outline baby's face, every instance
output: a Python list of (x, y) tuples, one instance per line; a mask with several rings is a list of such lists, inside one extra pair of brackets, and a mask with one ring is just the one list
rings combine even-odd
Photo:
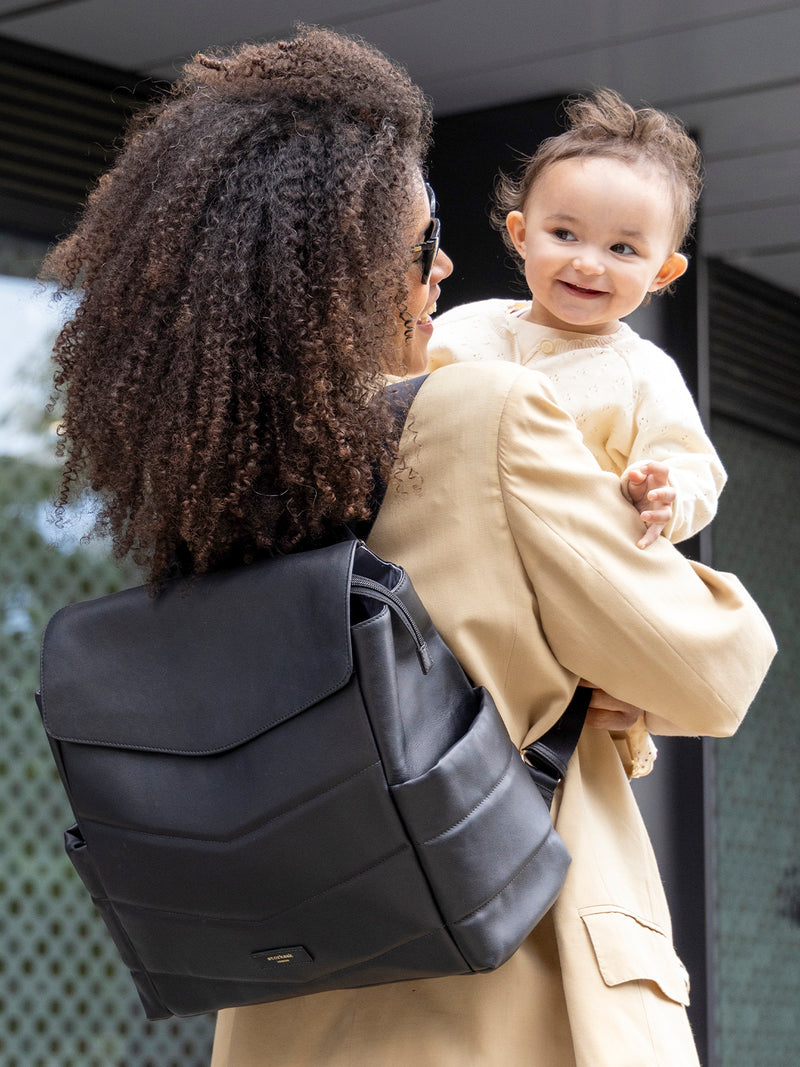
[(609, 334), (619, 328), (619, 320), (637, 308), (648, 294), (666, 286), (685, 271), (687, 260), (672, 248), (674, 221), (670, 191), (665, 178), (648, 166), (633, 166), (613, 157), (588, 157), (562, 160), (550, 165), (540, 176), (529, 193), (523, 212), (511, 212), (507, 221), (509, 232), (525, 262), (525, 275), (534, 300), (528, 318), (552, 328), (594, 334)]

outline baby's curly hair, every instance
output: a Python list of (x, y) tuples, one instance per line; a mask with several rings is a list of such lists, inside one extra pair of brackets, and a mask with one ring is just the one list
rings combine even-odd
[(613, 90), (604, 88), (589, 96), (570, 99), (563, 104), (569, 128), (563, 133), (542, 141), (532, 156), (526, 159), (518, 176), (500, 175), (496, 184), (492, 217), (493, 225), (501, 232), (506, 246), (518, 262), (522, 261), (506, 229), (505, 220), (510, 211), (522, 211), (533, 186), (546, 168), (559, 161), (579, 157), (613, 157), (632, 165), (650, 166), (660, 171), (666, 180), (672, 196), (674, 248), (679, 250), (691, 229), (703, 183), (703, 168), (699, 148), (677, 118), (655, 108), (634, 109)]
[(430, 138), (430, 107), (404, 71), (368, 45), (322, 29), (299, 27), (294, 39), (195, 57), (174, 89), (134, 118), (115, 165), (92, 192), (76, 230), (49, 253), (42, 274), (79, 293), (80, 305), (55, 342), (56, 394), (65, 394), (60, 451), (66, 458), (58, 506), (61, 511), (84, 478), (101, 499), (98, 527), (112, 534), (115, 553), (148, 565), (155, 584), (177, 557), (191, 573), (301, 546), (339, 522), (366, 517), (376, 464), (386, 473), (391, 462), (386, 405), (378, 401), (382, 371), (398, 366), (398, 316), (409, 324), (404, 310), (415, 179)]

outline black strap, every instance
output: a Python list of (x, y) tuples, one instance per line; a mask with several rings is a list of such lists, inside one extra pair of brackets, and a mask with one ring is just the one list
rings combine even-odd
[(427, 378), (428, 373), (412, 378), (406, 379), (388, 385), (385, 391), (395, 416), (398, 427), (401, 430), (409, 409), (420, 388)]
[(579, 686), (559, 720), (540, 738), (522, 751), (523, 758), (528, 765), (531, 776), (549, 806), (552, 802), (555, 790), (566, 773), (567, 766), (582, 731), (592, 693), (591, 689)]
[[(389, 402), (394, 417), (396, 436), (399, 441), (410, 407), (420, 388), (429, 375), (425, 374), (417, 377), (390, 384), (386, 387), (385, 394)], [(370, 514), (368, 518), (360, 521), (347, 523), (346, 527), (348, 534), (358, 539), (366, 541), (384, 498), (387, 486), (380, 474), (377, 463), (373, 470), (373, 488), (369, 502)]]
[[(427, 379), (428, 373), (388, 385), (386, 389), (386, 395), (393, 413), (398, 441), (401, 435), (410, 408), (420, 388)], [(386, 491), (386, 484), (376, 475), (376, 486), (374, 494), (374, 506), (372, 510), (372, 520), (373, 522), (383, 501)]]

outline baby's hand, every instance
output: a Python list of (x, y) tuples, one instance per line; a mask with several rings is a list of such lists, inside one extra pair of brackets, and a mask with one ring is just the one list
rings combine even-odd
[(638, 511), (647, 528), (645, 533), (636, 546), (643, 549), (655, 542), (666, 524), (671, 520), (673, 513), (672, 505), (676, 498), (676, 491), (669, 483), (669, 469), (666, 464), (653, 461), (648, 461), (632, 465), (622, 475), (623, 485), (627, 479), (627, 495)]

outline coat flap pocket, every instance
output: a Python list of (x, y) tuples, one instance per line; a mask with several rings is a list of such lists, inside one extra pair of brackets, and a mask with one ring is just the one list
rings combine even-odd
[(669, 938), (659, 926), (617, 907), (607, 906), (580, 909), (581, 916), (588, 932), (605, 985), (612, 986), (638, 980), (655, 982), (667, 997), (683, 1005), (689, 1004), (689, 977)]

